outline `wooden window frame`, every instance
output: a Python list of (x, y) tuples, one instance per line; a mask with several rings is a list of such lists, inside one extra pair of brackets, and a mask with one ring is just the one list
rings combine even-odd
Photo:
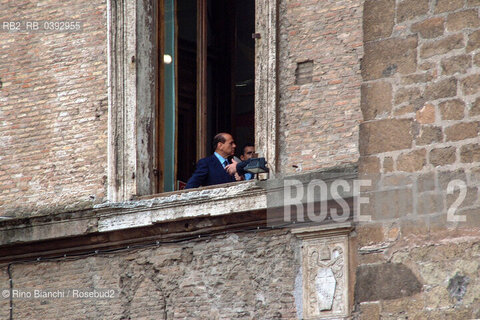
[[(155, 0), (107, 0), (108, 64), (108, 82), (109, 112), (108, 123), (107, 192), (109, 201), (114, 202), (129, 201), (132, 197), (156, 193), (159, 188), (156, 177), (158, 149), (162, 147), (157, 140), (159, 128), (157, 102), (158, 71), (161, 70), (157, 48), (159, 39), (155, 27), (158, 22), (155, 18), (158, 14)], [(277, 170), (277, 113), (278, 89), (277, 78), (278, 0), (256, 0), (255, 17), (255, 31), (261, 36), (255, 41), (255, 140), (256, 149), (260, 156), (266, 157), (271, 170), (270, 178), (274, 177)], [(200, 136), (199, 145), (206, 148), (205, 139)], [(199, 117), (202, 121), (206, 121), (206, 117)]]

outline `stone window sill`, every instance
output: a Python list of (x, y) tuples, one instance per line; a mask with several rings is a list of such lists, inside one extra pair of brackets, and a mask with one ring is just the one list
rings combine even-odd
[(185, 219), (222, 215), (249, 211), (267, 209), (266, 191), (259, 187), (255, 181), (247, 181), (233, 183), (165, 193), (141, 197), (132, 201), (121, 203), (109, 203), (95, 206), (98, 210), (110, 208), (113, 212), (104, 214), (98, 219), (98, 231), (102, 232), (146, 226), (153, 224)]

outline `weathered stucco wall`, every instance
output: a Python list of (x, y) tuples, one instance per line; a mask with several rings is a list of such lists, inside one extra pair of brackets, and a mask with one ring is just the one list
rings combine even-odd
[[(0, 41), (2, 48), (0, 63), (0, 169), (0, 215), (19, 214), (56, 206), (79, 205), (103, 200), (105, 195), (107, 140), (107, 117), (106, 4), (105, 0), (77, 1), (17, 1), (1, 0), (0, 5), (0, 19), (2, 26)], [(22, 22), (35, 21), (47, 22), (74, 21), (82, 22), (82, 29), (77, 32), (64, 32), (43, 30), (13, 33), (4, 30), (3, 23), (10, 21)]]
[(360, 88), (361, 84), (360, 59), (363, 53), (362, 38), (362, 1), (343, 0), (329, 1), (307, 0), (280, 1), (279, 28), (279, 122), (279, 170), (284, 173), (300, 172), (335, 166), (344, 163), (355, 163), (358, 159), (358, 126), (362, 116), (360, 110)]
[[(479, 284), (478, 270), (479, 238), (479, 160), (478, 153), (480, 79), (479, 46), (480, 19), (478, 1), (463, 0), (416, 1), (366, 0), (363, 11), (364, 51), (362, 70), (361, 106), (364, 120), (360, 126), (360, 157), (359, 176), (372, 181), (372, 188), (363, 195), (370, 199), (370, 204), (362, 209), (362, 214), (371, 214), (372, 223), (356, 229), (359, 234), (356, 303), (358, 319), (388, 319), (392, 318), (425, 319), (472, 319), (480, 317), (478, 296)], [(378, 276), (375, 283), (370, 274), (379, 274), (388, 269), (392, 275), (402, 274), (395, 283), (405, 285), (402, 292), (396, 291), (386, 278)]]
[[(11, 268), (14, 289), (23, 290), (33, 289), (56, 290), (81, 289), (88, 290), (113, 289), (116, 293), (114, 299), (13, 299), (13, 319), (79, 318), (140, 319), (296, 319), (295, 292), (295, 280), (299, 271), (299, 242), (295, 237), (284, 231), (236, 233), (194, 241), (175, 243), (105, 255), (101, 254), (74, 260), (12, 264)], [(6, 319), (8, 314), (9, 299), (0, 296), (0, 315)], [(6, 266), (0, 271), (0, 288), (9, 288)]]

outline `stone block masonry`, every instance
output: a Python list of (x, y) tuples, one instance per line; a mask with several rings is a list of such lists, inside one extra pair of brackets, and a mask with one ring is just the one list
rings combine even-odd
[[(477, 263), (473, 257), (478, 254), (480, 198), (478, 171), (480, 160), (478, 149), (479, 129), (479, 95), (480, 9), (479, 1), (447, 0), (423, 1), (385, 1), (367, 0), (364, 5), (364, 21), (363, 30), (365, 53), (362, 62), (362, 111), (364, 118), (360, 128), (360, 156), (359, 175), (373, 181), (372, 188), (365, 193), (371, 203), (362, 210), (362, 214), (371, 214), (373, 224), (358, 227), (358, 262), (354, 319), (388, 319), (392, 318), (425, 319), (476, 319), (480, 317), (477, 295), (478, 287)], [(394, 276), (390, 283), (370, 274), (392, 269), (402, 285), (389, 285), (397, 282)]]
[[(298, 256), (294, 253), (299, 250), (298, 239), (285, 232), (232, 233), (207, 239), (140, 249), (106, 255), (95, 255), (79, 259), (13, 264), (11, 270), (14, 288), (20, 290), (38, 288), (46, 290), (81, 289), (113, 289), (116, 295), (111, 299), (76, 299), (72, 298), (50, 299), (13, 299), (13, 319), (71, 319), (75, 318), (116, 319), (278, 319), (297, 319), (297, 314), (294, 295), (295, 281), (299, 268)], [(5, 268), (0, 268), (0, 288), (9, 288)], [(4, 319), (8, 318), (7, 308), (1, 307), (0, 312)], [(4, 306), (8, 300), (0, 296), (0, 306)]]
[[(381, 180), (388, 175), (410, 175), (415, 179), (425, 173), (463, 170), (467, 171), (479, 165), (475, 145), (478, 141), (480, 119), (478, 110), (480, 69), (475, 63), (480, 47), (477, 35), (480, 31), (479, 6), (473, 2), (453, 1), (402, 1), (398, 2), (376, 1), (365, 1), (364, 10), (372, 11), (364, 14), (364, 27), (365, 53), (362, 64), (362, 99), (361, 103), (364, 120), (360, 127), (360, 162), (369, 161), (365, 166), (361, 164), (360, 168), (366, 168), (373, 174), (371, 163), (378, 163), (376, 167)], [(474, 188), (473, 181), (463, 181)], [(389, 4), (388, 14), (378, 14), (385, 11)]]
[(476, 256), (480, 247), (480, 239), (477, 231), (460, 230), (448, 231), (437, 229), (430, 232), (424, 229), (422, 224), (413, 224), (399, 228), (399, 224), (377, 225), (358, 229), (358, 264), (355, 287), (356, 307), (352, 319), (396, 319), (400, 317), (411, 319), (479, 319), (478, 296), (479, 288), (477, 278), (478, 262)]
[[(433, 139), (428, 143), (434, 142), (444, 147), (451, 147), (448, 142), (467, 141), (478, 136), (478, 120), (474, 110), (478, 92), (479, 69), (472, 64), (478, 47), (470, 46), (479, 27), (478, 7), (470, 7), (466, 4), (461, 6), (441, 2), (415, 1), (404, 1), (396, 5), (396, 14), (376, 15), (375, 12), (383, 12), (386, 5), (383, 1), (367, 1), (364, 6), (373, 12), (364, 15), (364, 19), (371, 17), (364, 22), (365, 56), (362, 65), (362, 74), (365, 82), (362, 88), (362, 107), (365, 123), (361, 128), (365, 128), (360, 137), (360, 153), (364, 155), (380, 154), (385, 158), (391, 150), (404, 150), (413, 149), (424, 144), (423, 134), (434, 126), (441, 129), (442, 133), (441, 137)], [(377, 133), (370, 133), (373, 128), (383, 128), (386, 120), (391, 121), (411, 121), (412, 125), (405, 134), (392, 138), (399, 147), (394, 147), (389, 141), (382, 143), (380, 136), (383, 129), (378, 129)], [(389, 34), (377, 32), (379, 26), (394, 25)], [(454, 12), (446, 11), (449, 6), (456, 8)]]
[(106, 5), (104, 0), (78, 1), (44, 1), (40, 4), (35, 1), (18, 1), (0, 0), (0, 21), (79, 21), (82, 27), (78, 32), (25, 32), (11, 33), (4, 31), (0, 32), (0, 78), (2, 83), (0, 96), (0, 215), (18, 215), (67, 206), (73, 208), (103, 201), (106, 194), (107, 116)]

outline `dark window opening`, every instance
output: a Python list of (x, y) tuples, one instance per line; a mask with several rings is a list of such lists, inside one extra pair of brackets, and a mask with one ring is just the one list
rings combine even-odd
[[(174, 147), (176, 155), (171, 168), (162, 163), (163, 155), (158, 166), (168, 170), (174, 170), (174, 188), (178, 189), (178, 181), (186, 182), (193, 172), (197, 160), (212, 153), (211, 141), (217, 132), (230, 132), (236, 140), (238, 154), (241, 144), (254, 141), (254, 69), (255, 43), (252, 37), (255, 26), (255, 0), (164, 0), (174, 3), (175, 13), (173, 32), (175, 47), (173, 54), (175, 67), (175, 80), (166, 74), (160, 82), (173, 82), (175, 90), (171, 93), (174, 101), (169, 107), (169, 99), (159, 101), (166, 104), (158, 110), (175, 107), (175, 145), (169, 149), (167, 142), (161, 152), (172, 152)], [(163, 186), (163, 191), (173, 190), (171, 181), (160, 181), (159, 186)], [(166, 89), (162, 84), (158, 90)], [(164, 131), (165, 137), (170, 133)], [(169, 23), (166, 18), (164, 23)]]

